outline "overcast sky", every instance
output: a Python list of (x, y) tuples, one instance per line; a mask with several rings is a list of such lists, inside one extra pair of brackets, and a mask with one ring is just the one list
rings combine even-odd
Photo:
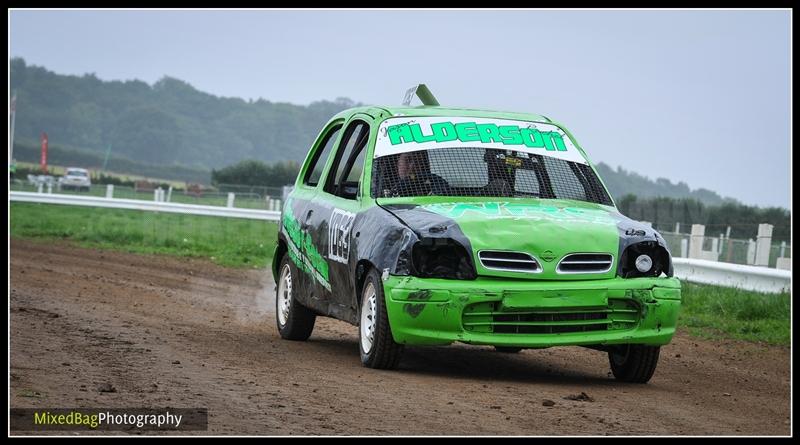
[(61, 74), (94, 73), (103, 80), (139, 79), (151, 83), (168, 74), (214, 95), (306, 104), (318, 100), (345, 97), (368, 104), (399, 105), (408, 86), (426, 82), (442, 105), (539, 113), (565, 124), (594, 162), (600, 161), (648, 176), (686, 182), (693, 189), (703, 187), (752, 205), (790, 207), (790, 10), (718, 11), (130, 11), (14, 11), (9, 12), (10, 55)]

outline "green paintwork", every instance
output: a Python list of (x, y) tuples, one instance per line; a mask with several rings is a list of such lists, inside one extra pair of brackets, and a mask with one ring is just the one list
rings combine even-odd
[(302, 230), (299, 223), (295, 217), (292, 210), (291, 199), (289, 199), (284, 208), (282, 220), (282, 227), (285, 232), (289, 245), (287, 250), (290, 257), (295, 264), (301, 271), (309, 273), (325, 287), (330, 288), (328, 268), (328, 263), (311, 242), (311, 238), (306, 232)]
[[(394, 339), (398, 343), (420, 345), (445, 345), (456, 341), (474, 344), (539, 348), (555, 346), (603, 344), (633, 344), (666, 345), (674, 335), (680, 304), (680, 282), (674, 278), (648, 278), (561, 282), (512, 280), (499, 278), (481, 277), (474, 281), (466, 281), (390, 276), (384, 283), (388, 313)], [(548, 313), (583, 312), (613, 308), (607, 320), (590, 320), (559, 322), (539, 322), (544, 326), (555, 326), (569, 324), (610, 324), (608, 330), (588, 332), (531, 334), (497, 333), (491, 331), (491, 316), (484, 315), (493, 304), (497, 311), (505, 313), (532, 311)]]
[[(421, 205), (424, 209), (440, 214), (454, 220), (471, 243), (473, 258), (477, 258), (479, 250), (510, 250), (526, 252), (539, 259), (543, 269), (541, 273), (510, 272), (486, 269), (477, 260), (475, 265), (479, 275), (541, 280), (592, 280), (613, 278), (616, 273), (619, 239), (617, 224), (618, 219), (611, 207), (591, 203), (568, 200), (549, 200), (522, 198), (505, 201), (489, 201), (485, 198), (470, 202), (462, 201), (453, 203), (451, 198), (435, 201), (428, 198), (421, 202), (417, 198), (379, 199), (380, 203), (413, 203)], [(558, 262), (564, 255), (578, 252), (603, 252), (611, 254), (615, 260), (607, 273), (579, 274), (556, 274), (555, 269)], [(555, 256), (551, 261), (545, 261), (548, 256)]]

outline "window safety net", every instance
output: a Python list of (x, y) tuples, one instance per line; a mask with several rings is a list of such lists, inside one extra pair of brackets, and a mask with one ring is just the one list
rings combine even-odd
[(475, 147), (456, 147), (414, 151), (384, 156), (373, 160), (372, 197), (448, 196), (487, 197), (531, 197), (545, 199), (570, 199), (612, 205), (609, 195), (594, 172), (588, 165), (547, 156), (510, 150)]

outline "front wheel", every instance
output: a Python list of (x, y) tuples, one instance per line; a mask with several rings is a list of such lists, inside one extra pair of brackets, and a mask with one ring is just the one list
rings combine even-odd
[(395, 369), (398, 365), (401, 358), (404, 346), (394, 341), (389, 323), (382, 283), (376, 269), (371, 269), (367, 276), (362, 290), (359, 329), (359, 344), (361, 360), (364, 366), (371, 368), (384, 369)]
[(608, 352), (612, 371), (616, 379), (626, 382), (637, 383), (647, 383), (653, 375), (657, 365), (660, 351), (660, 347), (654, 346), (628, 344), (615, 347)]
[(277, 287), (276, 298), (276, 318), (278, 331), (283, 339), (303, 341), (309, 338), (313, 330), (316, 317), (315, 313), (298, 302), (295, 297), (298, 290), (296, 283), (296, 269), (287, 254), (281, 260), (280, 271), (280, 276)]

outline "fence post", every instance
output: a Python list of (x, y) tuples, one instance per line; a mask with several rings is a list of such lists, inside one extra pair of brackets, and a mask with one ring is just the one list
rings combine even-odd
[(689, 241), (687, 238), (682, 238), (680, 241), (680, 257), (685, 258), (687, 258), (687, 254)]
[(690, 240), (689, 247), (689, 258), (701, 259), (703, 258), (702, 254), (705, 226), (700, 224), (692, 224)]
[(47, 192), (48, 194), (52, 194), (52, 184), (53, 183), (49, 182), (47, 184)]
[(755, 241), (753, 239), (749, 239), (748, 242), (747, 252), (747, 256), (746, 261), (748, 265), (752, 265), (755, 263), (756, 245)]
[(168, 189), (166, 200), (167, 202), (171, 202), (171, 196), (173, 188), (171, 185), (170, 185)]
[(160, 188), (158, 188), (154, 190), (154, 201), (157, 202), (159, 201), (159, 192)]
[(771, 238), (774, 225), (767, 224), (759, 224), (756, 244), (755, 265), (760, 266), (768, 266), (771, 246)]
[(732, 250), (732, 241), (730, 237), (731, 227), (727, 225), (726, 233), (727, 245), (726, 262), (731, 262)]
[(229, 192), (227, 198), (227, 207), (230, 208), (234, 207), (235, 193), (231, 192)]
[(42, 182), (38, 182), (37, 185), (37, 193), (43, 193), (43, 184)]
[(675, 227), (675, 233), (680, 233), (680, 222), (676, 222)]
[(281, 200), (279, 199), (275, 199), (274, 208), (274, 210), (279, 211), (281, 210)]
[(784, 258), (785, 254), (786, 241), (781, 241), (780, 249), (780, 253), (779, 257), (782, 258)]
[(108, 199), (112, 199), (113, 197), (114, 185), (112, 184), (107, 184), (106, 195), (105, 197)]

